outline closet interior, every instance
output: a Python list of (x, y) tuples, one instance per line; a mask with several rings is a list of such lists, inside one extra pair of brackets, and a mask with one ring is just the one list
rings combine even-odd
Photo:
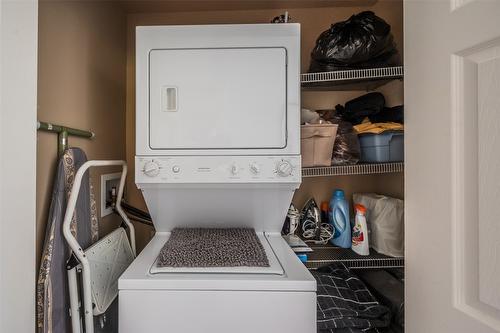
[[(403, 81), (403, 0), (393, 0), (249, 1), (228, 0), (216, 1), (60, 1), (41, 0), (39, 4), (38, 105), (38, 120), (91, 131), (96, 135), (92, 138), (69, 137), (70, 146), (82, 147), (89, 159), (122, 159), (127, 161), (129, 168), (125, 197), (127, 203), (146, 211), (144, 201), (134, 182), (135, 128), (135, 27), (143, 25), (173, 25), (269, 23), (276, 17), (286, 12), (290, 22), (301, 24), (301, 103), (303, 109), (318, 110), (322, 114), (370, 92), (379, 92), (384, 96), (386, 108), (404, 105)], [(320, 34), (332, 25), (364, 11), (372, 11), (390, 25), (400, 62), (383, 69), (378, 68), (348, 69), (329, 75), (310, 75), (311, 53)], [(302, 171), (302, 184), (295, 194), (292, 203), (300, 211), (312, 197), (319, 208), (323, 202), (330, 202), (334, 189), (342, 189), (349, 204), (350, 215), (354, 217), (353, 194), (377, 194), (404, 201), (404, 161), (385, 162), (306, 167)], [(404, 257), (379, 253), (372, 248), (367, 256), (357, 254), (350, 250), (328, 244), (308, 244), (314, 251), (308, 254), (306, 265), (311, 271), (330, 264), (341, 263), (368, 280), (369, 287), (390, 307), (397, 302), (398, 296), (403, 305)], [(49, 206), (50, 193), (56, 166), (57, 148), (55, 137), (49, 133), (39, 131), (37, 159), (37, 257), (40, 257)], [(144, 224), (136, 224), (137, 252), (146, 245), (152, 234), (152, 227)], [(105, 234), (119, 223), (120, 219), (112, 214), (100, 218), (101, 234)], [(379, 291), (388, 290), (383, 280), (387, 278), (399, 284), (401, 295), (379, 295)], [(93, 186), (99, 190), (101, 175), (118, 171), (111, 166), (109, 169), (94, 171), (90, 175)], [(398, 320), (393, 331), (403, 331), (403, 323)], [(97, 190), (96, 202), (102, 201)], [(302, 234), (299, 226), (295, 234)], [(98, 216), (102, 216), (98, 205)], [(392, 316), (403, 316), (399, 313)]]

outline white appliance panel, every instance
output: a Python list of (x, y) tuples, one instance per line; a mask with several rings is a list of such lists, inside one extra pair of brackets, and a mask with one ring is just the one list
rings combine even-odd
[[(119, 304), (120, 332), (162, 332), (166, 329), (175, 332), (256, 332), (311, 333), (316, 332), (316, 281), (279, 234), (264, 234), (283, 269), (284, 274), (238, 274), (216, 273), (174, 273), (150, 274), (150, 268), (170, 233), (157, 233), (120, 278), (118, 283), (119, 291)], [(193, 313), (198, 320), (193, 321)]]
[(286, 147), (287, 89), (286, 71), (287, 51), (282, 47), (248, 48), (167, 49), (154, 49), (149, 52), (149, 72), (150, 78), (149, 101), (149, 132), (150, 148), (163, 150), (182, 149), (280, 149)]
[(257, 232), (280, 232), (296, 187), (294, 184), (158, 184), (141, 184), (141, 189), (157, 232), (168, 232), (177, 227), (225, 228), (234, 227), (242, 227), (253, 228)]
[(165, 156), (284, 155), (299, 155), (300, 149), (300, 24), (250, 24), (240, 25), (157, 26), (136, 27), (136, 156)]
[(124, 333), (134, 333), (141, 332), (156, 333), (171, 332), (194, 333), (204, 332), (231, 333), (254, 333), (258, 332), (267, 333), (316, 333), (316, 292), (273, 292), (251, 291), (190, 291), (168, 290), (148, 290), (142, 291), (128, 290), (120, 292), (119, 301), (119, 332)]

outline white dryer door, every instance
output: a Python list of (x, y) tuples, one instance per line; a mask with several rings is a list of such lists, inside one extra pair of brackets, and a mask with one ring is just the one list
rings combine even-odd
[(279, 47), (268, 47), (264, 48), (216, 48), (194, 49), (156, 49), (149, 52), (149, 144), (151, 149), (165, 150), (242, 149), (278, 149), (286, 147), (287, 89), (286, 71), (287, 59), (286, 49)]

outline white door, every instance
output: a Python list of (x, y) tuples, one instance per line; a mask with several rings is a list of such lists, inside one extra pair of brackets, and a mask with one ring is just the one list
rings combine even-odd
[(0, 7), (0, 332), (35, 332), (35, 196), (36, 174), (36, 124), (37, 52), (38, 1), (8, 1), (0, 0)]
[(500, 1), (462, 0), (420, 1), (410, 0), (405, 2), (405, 39), (406, 177), (406, 248), (407, 254), (406, 298), (407, 332), (500, 332), (500, 13)]

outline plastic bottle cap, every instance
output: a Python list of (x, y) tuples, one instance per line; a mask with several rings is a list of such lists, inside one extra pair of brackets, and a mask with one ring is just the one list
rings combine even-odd
[(366, 208), (366, 207), (361, 204), (355, 204), (354, 206), (356, 211), (361, 213), (364, 214), (365, 214), (367, 209)]
[(344, 191), (339, 189), (336, 189), (333, 194), (334, 198), (340, 199), (344, 199)]
[(329, 209), (329, 203), (325, 201), (324, 200), (321, 204), (321, 211), (328, 211)]

